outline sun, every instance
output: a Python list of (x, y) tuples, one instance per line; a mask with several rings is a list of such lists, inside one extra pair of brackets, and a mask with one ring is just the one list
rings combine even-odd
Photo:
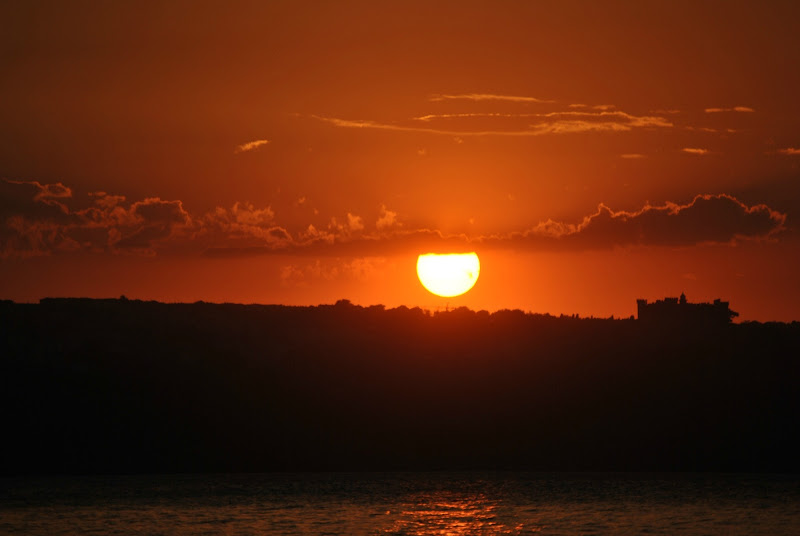
[(417, 263), (417, 274), (420, 281), (425, 288), (432, 293), (444, 297), (451, 297), (463, 294), (470, 290), (475, 284), (479, 276), (480, 270), (480, 262), (476, 253), (445, 254), (439, 254), (431, 253), (419, 255)]

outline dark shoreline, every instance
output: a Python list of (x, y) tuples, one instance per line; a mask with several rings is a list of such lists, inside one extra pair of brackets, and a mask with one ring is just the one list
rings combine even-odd
[(311, 471), (473, 470), (715, 472), (800, 473), (797, 414), (800, 409), (800, 323), (751, 323), (705, 326), (682, 323), (646, 325), (636, 320), (588, 319), (525, 314), (520, 311), (475, 312), (464, 309), (429, 314), (419, 309), (354, 306), (344, 301), (332, 306), (300, 307), (222, 304), (165, 304), (132, 300), (50, 299), (37, 304), (0, 303), (1, 407), (7, 432), (0, 448), (1, 475)]

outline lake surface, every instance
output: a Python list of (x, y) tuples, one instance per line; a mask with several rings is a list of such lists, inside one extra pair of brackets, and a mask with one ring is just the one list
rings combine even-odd
[(474, 535), (666, 534), (696, 535), (705, 534), (755, 535), (800, 534), (800, 476), (711, 475), (484, 473), (432, 473), (181, 475), (24, 478), (0, 478), (0, 533), (35, 535), (83, 534), (146, 534), (195, 535), (199, 534), (340, 535)]

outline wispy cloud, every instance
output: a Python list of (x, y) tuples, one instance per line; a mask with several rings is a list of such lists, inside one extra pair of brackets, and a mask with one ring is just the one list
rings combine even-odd
[(620, 157), (624, 159), (641, 159), (646, 158), (646, 155), (637, 153), (628, 153), (624, 154), (621, 154)]
[(711, 153), (708, 149), (698, 148), (682, 148), (681, 151), (688, 154), (697, 155), (703, 156)]
[(293, 263), (286, 265), (281, 269), (280, 276), (282, 284), (289, 286), (307, 287), (315, 280), (330, 281), (340, 279), (360, 281), (364, 281), (371, 278), (388, 264), (390, 259), (367, 255), (353, 258), (349, 260), (334, 258), (307, 260)]
[(239, 153), (250, 151), (254, 150), (269, 143), (269, 140), (263, 139), (259, 139), (261, 140), (256, 140), (245, 143), (238, 146), (237, 147), (234, 152), (238, 154)]
[(458, 130), (451, 128), (439, 128), (432, 126), (418, 126), (417, 124), (385, 123), (369, 120), (356, 120), (319, 116), (311, 116), (316, 119), (343, 128), (353, 128), (425, 133), (452, 136), (539, 136), (549, 134), (561, 134), (587, 132), (629, 131), (638, 128), (668, 128), (674, 125), (663, 117), (653, 116), (637, 116), (620, 111), (585, 112), (579, 111), (561, 111), (536, 114), (480, 114), (476, 113), (454, 114), (437, 114), (415, 117), (412, 121), (431, 123), (438, 120), (507, 117), (513, 118), (538, 119), (516, 129), (494, 129)]
[(673, 127), (672, 123), (664, 118), (656, 116), (638, 116), (621, 111), (602, 111), (597, 113), (593, 113), (570, 111), (565, 112), (552, 112), (545, 114), (541, 114), (541, 117), (549, 118), (572, 117), (598, 118), (601, 119), (617, 119), (624, 123), (628, 123), (632, 127)]
[(708, 113), (735, 112), (750, 113), (756, 112), (753, 108), (744, 106), (736, 106), (734, 107), (726, 108), (718, 107), (706, 108), (704, 111)]
[(542, 114), (530, 113), (494, 113), (488, 112), (486, 113), (463, 113), (441, 114), (430, 114), (411, 118), (415, 121), (419, 121), (428, 122), (437, 120), (458, 119), (491, 118), (514, 118), (537, 117), (543, 116)]
[(674, 125), (665, 118), (656, 116), (637, 116), (621, 111), (575, 111), (571, 110), (540, 113), (464, 113), (442, 114), (431, 114), (415, 117), (414, 121), (430, 122), (438, 120), (500, 118), (524, 119), (537, 118), (541, 120), (551, 120), (563, 118), (582, 118), (590, 120), (597, 119), (605, 120), (612, 119), (617, 119), (622, 122), (626, 122), (635, 127), (645, 126), (670, 127)]
[(574, 104), (569, 104), (568, 107), (578, 109), (586, 109), (604, 111), (613, 110), (615, 107), (615, 105), (608, 104), (594, 105), (589, 105), (578, 103)]
[(557, 120), (559, 121), (545, 122), (534, 125), (527, 131), (532, 135), (557, 134), (563, 134), (589, 132), (618, 132), (629, 131), (638, 126), (633, 124), (611, 121), (602, 121), (598, 122), (583, 120)]
[(429, 101), (435, 102), (449, 100), (491, 101), (502, 101), (524, 103), (553, 103), (556, 101), (550, 100), (546, 100), (532, 97), (503, 95), (479, 93), (470, 93), (466, 94), (437, 94), (429, 97)]
[[(355, 120), (313, 115), (312, 118), (342, 128), (367, 129), (407, 132), (415, 132), (435, 134), (445, 134), (454, 136), (459, 135), (477, 135), (477, 133), (462, 132), (451, 130), (443, 130), (431, 128), (409, 126), (387, 123), (382, 123), (370, 120)], [(485, 132), (481, 134), (488, 134), (491, 132)]]
[[(713, 124), (697, 124), (699, 116), (674, 108), (655, 108), (650, 112), (630, 113), (613, 104), (570, 103), (525, 96), (488, 93), (449, 93), (429, 96), (428, 113), (391, 119), (361, 118), (321, 115), (305, 116), (338, 128), (426, 134), (451, 137), (459, 144), (469, 138), (488, 137), (533, 137), (553, 135), (619, 133), (635, 131), (669, 131), (684, 138), (677, 147), (689, 145), (679, 151), (697, 156), (712, 155), (716, 152), (701, 147), (707, 144), (708, 136), (725, 137), (742, 130)], [(711, 107), (704, 109), (707, 115), (719, 112), (753, 113), (754, 109), (747, 106)], [(684, 137), (689, 132), (707, 136), (703, 140)], [(455, 101), (445, 108), (431, 104), (442, 101)], [(525, 103), (539, 103), (543, 106), (524, 106)], [(637, 156), (621, 156), (629, 159), (642, 158)]]
[(688, 131), (696, 132), (711, 133), (716, 133), (731, 134), (739, 132), (739, 130), (731, 128), (719, 128), (705, 127), (685, 126), (684, 129)]
[(720, 132), (720, 130), (715, 128), (708, 127), (704, 127), (686, 126), (685, 129), (689, 131), (696, 132), (716, 133)]
[(777, 151), (777, 153), (785, 155), (794, 156), (800, 156), (800, 148), (785, 148)]
[[(338, 116), (312, 115), (307, 117), (341, 128), (415, 133), (448, 136), (460, 143), (467, 137), (530, 137), (584, 133), (627, 132), (639, 129), (651, 130), (677, 128), (669, 114), (677, 113), (677, 110), (665, 110), (661, 113), (634, 114), (620, 109), (612, 104), (560, 103), (533, 97), (482, 93), (465, 93), (461, 94), (441, 94), (430, 96), (429, 101), (461, 100), (461, 110), (438, 111), (409, 117), (401, 117), (390, 120), (380, 120), (369, 118), (351, 118)], [(504, 107), (500, 109), (475, 109), (474, 104), (481, 101), (516, 103), (550, 103), (541, 110), (535, 111), (519, 106)], [(680, 124), (681, 129), (699, 130)], [(701, 130), (712, 132), (709, 127)]]

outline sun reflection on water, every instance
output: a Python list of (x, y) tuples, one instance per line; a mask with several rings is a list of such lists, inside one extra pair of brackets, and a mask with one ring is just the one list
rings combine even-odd
[(117, 477), (74, 477), (34, 479), (0, 479), (0, 534), (24, 534), (34, 536), (72, 536), (76, 534), (163, 534), (193, 536), (200, 534), (262, 534), (272, 536), (343, 535), (434, 536), (548, 534), (637, 534), (697, 536), (711, 534), (770, 536), (777, 534), (800, 534), (799, 489), (796, 477), (736, 475), (710, 477), (690, 475), (667, 476), (555, 474), (417, 473), (360, 475), (343, 474), (235, 475), (164, 475)]
[(423, 493), (410, 497), (408, 501), (401, 505), (397, 513), (389, 512), (390, 516), (395, 517), (391, 526), (383, 531), (384, 534), (398, 535), (441, 536), (452, 536), (472, 534), (491, 535), (499, 535), (520, 534), (524, 529), (526, 533), (538, 532), (540, 527), (525, 527), (518, 523), (507, 524), (504, 520), (498, 504), (482, 494), (470, 494), (442, 491)]

